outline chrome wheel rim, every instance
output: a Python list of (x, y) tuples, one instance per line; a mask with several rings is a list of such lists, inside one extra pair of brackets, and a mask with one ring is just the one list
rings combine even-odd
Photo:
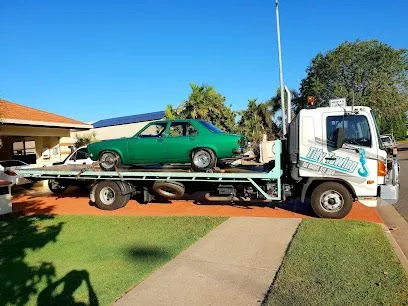
[(338, 192), (334, 190), (326, 190), (320, 197), (320, 203), (323, 209), (327, 211), (328, 212), (338, 212), (342, 208), (344, 204), (344, 200), (342, 195)]
[(101, 164), (103, 168), (107, 169), (112, 168), (115, 164), (116, 158), (115, 154), (108, 152), (107, 153), (103, 153), (100, 159), (100, 164)]
[(115, 200), (115, 191), (110, 187), (103, 187), (100, 192), (100, 199), (104, 205), (112, 205)]
[(211, 156), (209, 152), (205, 151), (198, 151), (195, 155), (194, 153), (193, 161), (195, 166), (199, 168), (205, 168), (209, 166), (211, 162)]

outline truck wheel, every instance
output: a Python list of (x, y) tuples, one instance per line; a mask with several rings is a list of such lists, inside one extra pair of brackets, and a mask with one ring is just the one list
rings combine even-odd
[(51, 192), (52, 192), (55, 194), (61, 194), (65, 191), (67, 190), (68, 186), (67, 184), (60, 180), (53, 179), (49, 179), (48, 182), (48, 186)]
[(121, 190), (119, 186), (115, 182), (109, 181), (102, 181), (96, 186), (95, 193), (95, 203), (97, 207), (103, 210), (113, 210), (118, 209), (126, 205), (130, 198), (131, 194), (123, 195)]
[(107, 171), (114, 171), (115, 167), (119, 167), (121, 163), (121, 159), (119, 155), (117, 153), (110, 151), (105, 151), (100, 154), (99, 159), (99, 164), (102, 170)]
[(216, 158), (215, 154), (211, 149), (205, 148), (199, 148), (201, 149), (197, 149), (192, 152), (192, 161), (191, 161), (193, 169), (196, 170), (201, 171), (211, 169), (216, 165)]
[(184, 195), (185, 189), (184, 185), (180, 183), (176, 182), (175, 182), (158, 181), (154, 183), (152, 188), (154, 192), (155, 192), (159, 195), (167, 199), (178, 199), (182, 197)]
[(326, 218), (339, 219), (345, 217), (350, 211), (352, 207), (353, 203), (353, 198), (351, 194), (347, 188), (343, 185), (339, 183), (335, 182), (326, 182), (321, 184), (314, 189), (312, 193), (311, 201), (311, 205), (313, 210), (318, 216), (322, 218)]

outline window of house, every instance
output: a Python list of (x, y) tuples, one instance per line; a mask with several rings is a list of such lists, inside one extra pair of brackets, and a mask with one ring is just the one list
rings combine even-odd
[(13, 152), (12, 150), (13, 159), (21, 160), (22, 161), (31, 164), (35, 164), (36, 162), (36, 150), (35, 141), (33, 140), (26, 140), (28, 141), (23, 141), (13, 142), (12, 147)]
[(195, 127), (191, 124), (187, 122), (173, 122), (170, 127), (169, 134), (169, 136), (173, 137), (186, 136), (196, 136), (198, 133)]
[(367, 147), (371, 147), (372, 143), (371, 133), (369, 123), (367, 117), (363, 115), (346, 115), (344, 116), (328, 116), (326, 121), (327, 121), (326, 131), (327, 135), (328, 145), (334, 147), (336, 146), (337, 137), (339, 129), (344, 129), (345, 140), (344, 143), (353, 145), (357, 145)]

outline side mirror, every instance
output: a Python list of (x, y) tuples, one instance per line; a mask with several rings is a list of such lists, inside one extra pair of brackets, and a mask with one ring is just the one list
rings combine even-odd
[(345, 141), (345, 133), (344, 128), (337, 128), (335, 134), (336, 132), (335, 142), (336, 140), (336, 149), (341, 149)]

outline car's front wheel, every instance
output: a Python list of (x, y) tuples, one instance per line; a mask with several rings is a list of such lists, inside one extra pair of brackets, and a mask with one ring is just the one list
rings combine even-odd
[(100, 154), (99, 159), (99, 164), (102, 170), (107, 171), (114, 171), (117, 166), (118, 168), (121, 164), (121, 159), (119, 155), (115, 152), (109, 151), (105, 151)]
[(193, 169), (196, 170), (201, 171), (211, 169), (216, 165), (216, 161), (217, 161), (215, 153), (210, 149), (206, 148), (201, 148), (194, 150), (192, 153), (192, 161), (191, 161)]

